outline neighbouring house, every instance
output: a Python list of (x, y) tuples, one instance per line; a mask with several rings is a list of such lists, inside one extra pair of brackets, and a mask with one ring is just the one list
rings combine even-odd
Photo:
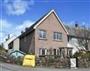
[(16, 38), (8, 45), (9, 47), (7, 48), (15, 50), (19, 50), (19, 46), (20, 42), (19, 43), (19, 38), (18, 37)]
[(90, 35), (87, 36), (89, 37), (86, 37), (88, 43), (87, 47), (88, 45), (88, 49), (85, 48), (84, 46), (80, 45), (79, 46), (81, 39), (84, 39), (84, 35), (86, 35), (83, 33), (87, 31), (88, 34), (90, 34), (90, 31), (86, 30), (84, 32), (80, 30), (84, 30), (77, 27), (79, 26), (74, 27), (66, 26), (62, 23), (61, 19), (59, 19), (59, 18), (55, 11), (53, 10), (50, 11), (50, 12), (46, 14), (41, 18), (34, 24), (30, 27), (26, 29), (26, 31), (24, 32), (12, 42), (10, 44), (11, 49), (17, 49), (21, 51), (26, 53), (35, 54), (37, 56), (53, 55), (58, 55), (62, 57), (71, 57), (72, 55), (73, 54), (78, 51), (80, 50), (90, 50)]
[(73, 54), (80, 51), (81, 50), (88, 51), (86, 50), (90, 51), (90, 30), (86, 30), (85, 28), (82, 28), (78, 26), (77, 25), (76, 23), (74, 28), (74, 25), (73, 27), (67, 26), (65, 26), (69, 34), (67, 35), (68, 39), (68, 43), (67, 46), (69, 47), (73, 47), (72, 54)]
[[(12, 38), (12, 37), (7, 40), (8, 41), (7, 48), (7, 52), (9, 53), (7, 53), (10, 57), (14, 57), (13, 56), (17, 58), (17, 57), (22, 56), (26, 55), (25, 54), (25, 53), (19, 50), (19, 46), (20, 48), (19, 43), (20, 45), (19, 38), (18, 37), (14, 37)], [(5, 43), (4, 42), (4, 44), (5, 44)]]
[(16, 50), (19, 51), (20, 43), (18, 36), (17, 38), (16, 36), (15, 40), (14, 38), (12, 42), (8, 44), (8, 52), (9, 54)]
[(7, 38), (5, 42), (3, 42), (2, 46), (3, 44), (3, 49), (4, 47), (7, 51), (9, 49), (9, 45), (15, 38), (16, 40), (16, 36), (9, 37), (11, 36), (9, 34), (8, 36), (8, 40)]

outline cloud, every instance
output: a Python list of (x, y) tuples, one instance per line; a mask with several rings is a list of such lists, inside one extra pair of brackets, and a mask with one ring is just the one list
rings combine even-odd
[(3, 42), (3, 35), (4, 35), (1, 31), (0, 33), (0, 42)]
[(8, 23), (8, 21), (4, 19), (0, 19), (0, 30), (2, 28), (3, 29), (8, 28), (12, 26), (10, 23), (9, 21)]
[(63, 24), (69, 26), (74, 27), (75, 21), (69, 21), (67, 22), (63, 22)]
[(11, 30), (12, 24), (5, 19), (0, 19), (0, 42), (1, 42), (3, 37), (8, 34), (9, 34), (9, 33), (10, 28)]
[(4, 6), (6, 10), (6, 12), (10, 15), (21, 15), (25, 13), (30, 7), (32, 5), (34, 5), (34, 0), (4, 0)]
[(26, 27), (30, 27), (34, 22), (35, 21), (26, 20), (21, 23), (23, 24), (17, 25), (13, 24), (15, 23), (10, 23), (10, 22), (4, 19), (0, 19), (0, 43), (3, 42), (4, 42), (8, 35), (9, 34), (13, 36), (17, 36), (20, 35), (22, 30), (24, 31)]
[(0, 42), (4, 42), (3, 41), (5, 37), (5, 36), (9, 34), (9, 30), (11, 29), (12, 25), (12, 24), (5, 19), (0, 19)]

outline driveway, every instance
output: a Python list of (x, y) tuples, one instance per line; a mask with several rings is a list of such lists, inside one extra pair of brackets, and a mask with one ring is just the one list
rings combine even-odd
[(14, 65), (5, 63), (0, 63), (0, 71), (90, 71), (90, 68), (86, 68), (74, 69), (61, 69), (49, 68), (39, 68), (41, 67), (34, 68), (26, 67)]

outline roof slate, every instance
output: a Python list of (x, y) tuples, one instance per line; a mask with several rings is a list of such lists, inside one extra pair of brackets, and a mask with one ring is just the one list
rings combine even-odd
[(28, 29), (24, 31), (26, 32), (24, 32), (19, 36), (20, 38), (23, 37), (34, 30), (34, 26), (42, 19), (47, 15), (47, 13), (43, 16), (33, 24), (28, 28), (26, 28)]
[(85, 38), (90, 39), (90, 30), (86, 30), (86, 27), (85, 29), (80, 27), (75, 27), (67, 26), (65, 25), (66, 28), (69, 34), (67, 35), (69, 36), (81, 38)]

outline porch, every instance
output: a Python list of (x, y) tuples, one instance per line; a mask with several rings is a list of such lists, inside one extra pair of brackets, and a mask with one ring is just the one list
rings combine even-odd
[(68, 58), (72, 57), (72, 49), (74, 48), (70, 47), (60, 47), (58, 48), (49, 48), (51, 49), (44, 48), (40, 48), (39, 51), (39, 57), (45, 57), (49, 56), (62, 58), (67, 58), (68, 56)]

